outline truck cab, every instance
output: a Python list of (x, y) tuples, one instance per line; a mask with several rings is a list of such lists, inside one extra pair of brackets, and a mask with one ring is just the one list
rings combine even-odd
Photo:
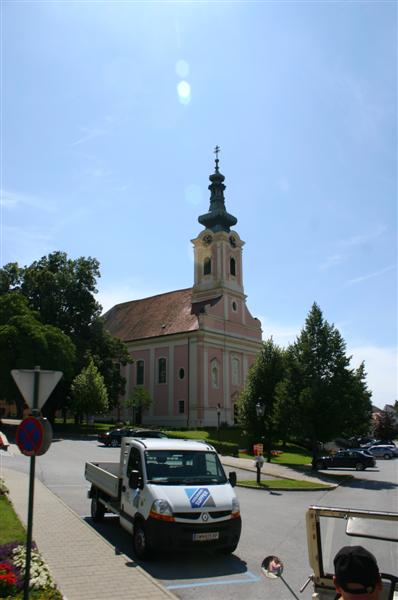
[(97, 521), (108, 511), (118, 514), (122, 526), (132, 534), (134, 551), (138, 558), (148, 558), (155, 550), (159, 553), (173, 550), (184, 550), (208, 548), (230, 553), (234, 551), (239, 541), (241, 530), (241, 520), (239, 504), (233, 488), (236, 482), (236, 474), (232, 473), (227, 477), (214, 447), (204, 442), (188, 440), (123, 438), (119, 463), (86, 463), (86, 478), (93, 484), (89, 494), (92, 500), (92, 516)]

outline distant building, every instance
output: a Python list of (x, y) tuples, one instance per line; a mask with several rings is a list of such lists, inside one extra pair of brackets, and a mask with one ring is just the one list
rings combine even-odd
[(233, 425), (236, 415), (236, 403), (249, 371), (261, 347), (262, 334), (260, 321), (252, 317), (247, 307), (243, 286), (242, 250), (244, 243), (236, 231), (231, 229), (238, 220), (226, 211), (224, 196), (224, 176), (220, 173), (216, 148), (215, 172), (209, 177), (210, 203), (209, 211), (197, 219), (204, 228), (192, 242), (194, 251), (194, 283), (193, 287), (116, 305), (104, 315), (107, 329), (126, 343), (135, 363), (124, 368), (123, 374), (127, 379), (126, 398), (136, 387), (145, 386), (153, 400), (151, 408), (141, 414), (138, 421), (148, 425), (191, 426), (217, 425), (218, 421)]

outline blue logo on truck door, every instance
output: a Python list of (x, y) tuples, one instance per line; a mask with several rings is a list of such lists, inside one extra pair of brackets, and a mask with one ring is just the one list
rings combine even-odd
[(200, 508), (204, 506), (216, 506), (210, 492), (207, 488), (191, 488), (189, 489), (184, 489), (189, 499), (192, 508)]

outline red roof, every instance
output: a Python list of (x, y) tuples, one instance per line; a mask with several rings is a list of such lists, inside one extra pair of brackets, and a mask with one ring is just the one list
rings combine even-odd
[(192, 288), (188, 288), (116, 305), (103, 315), (106, 328), (110, 333), (125, 342), (173, 334), (182, 333), (199, 329), (198, 319), (197, 315), (192, 313)]

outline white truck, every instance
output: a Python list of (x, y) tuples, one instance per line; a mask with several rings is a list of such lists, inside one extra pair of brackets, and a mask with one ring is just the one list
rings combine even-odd
[(236, 484), (236, 473), (231, 472), (227, 478), (215, 448), (205, 442), (179, 439), (149, 439), (123, 438), (119, 462), (87, 462), (85, 468), (85, 477), (92, 484), (87, 496), (91, 499), (91, 515), (94, 521), (101, 521), (107, 511), (118, 515), (120, 524), (133, 535), (133, 548), (137, 559), (148, 559), (154, 551), (186, 550), (202, 548), (218, 550), (225, 553), (232, 553), (237, 548), (241, 531), (241, 520), (239, 503), (233, 488)]

